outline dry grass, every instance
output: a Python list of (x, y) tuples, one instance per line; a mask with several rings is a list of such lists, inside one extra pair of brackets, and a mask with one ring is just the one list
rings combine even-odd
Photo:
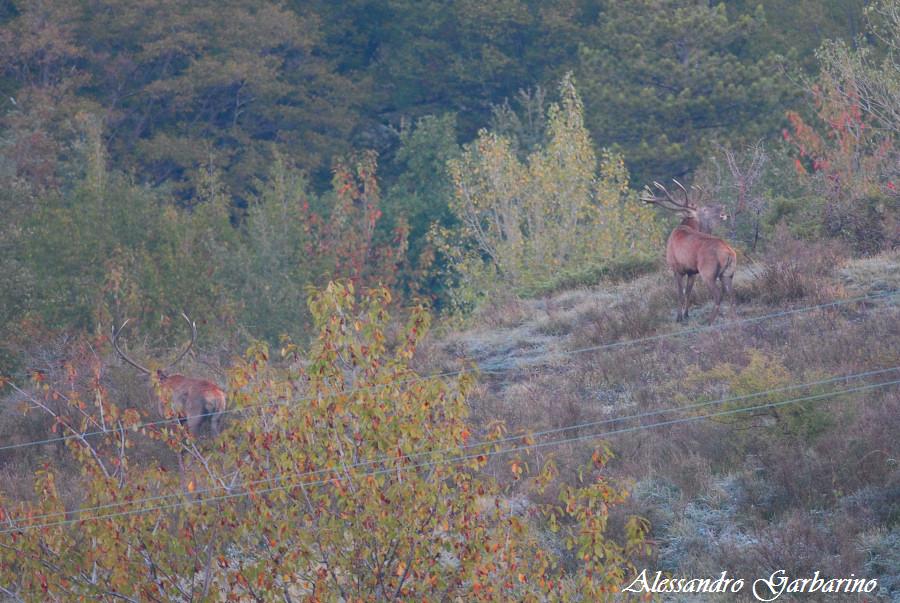
[[(774, 360), (791, 384), (900, 364), (900, 314), (896, 298), (854, 304), (737, 326), (720, 317), (721, 328), (606, 349), (604, 345), (675, 331), (675, 293), (669, 273), (660, 272), (625, 283), (580, 288), (530, 300), (507, 298), (483, 307), (465, 329), (428, 342), (420, 362), (422, 372), (454, 370), (473, 362), (487, 371), (471, 401), (473, 426), (481, 427), (502, 420), (511, 434), (583, 426), (556, 433), (555, 438), (596, 435), (609, 441), (618, 457), (606, 467), (610, 478), (635, 481), (634, 496), (625, 511), (640, 513), (653, 522), (657, 566), (682, 575), (716, 575), (724, 569), (746, 577), (778, 563), (795, 572), (814, 570), (882, 576), (900, 595), (900, 574), (891, 574), (892, 544), (900, 540), (900, 398), (897, 389), (874, 391), (755, 416), (699, 420), (677, 425), (651, 427), (656, 422), (704, 413), (699, 410), (670, 412), (684, 405), (740, 394), (740, 379), (719, 377), (727, 364), (740, 376), (758, 352)], [(896, 290), (900, 285), (900, 255), (896, 252), (847, 262), (837, 246), (804, 244), (785, 236), (763, 260), (763, 268), (742, 266), (737, 283), (741, 298), (738, 317), (765, 315), (775, 308), (809, 305), (838, 297)], [(53, 445), (0, 456), (0, 477), (7, 497), (33, 497), (27, 475), (45, 460), (64, 463)], [(573, 482), (592, 453), (593, 441), (586, 439), (522, 455), (532, 474), (552, 458), (564, 481)], [(113, 398), (155, 417), (146, 383), (123, 369), (106, 369), (101, 380)], [(46, 417), (22, 414), (8, 398), (0, 415), (0, 437), (6, 444), (38, 439), (50, 430)], [(509, 487), (509, 496), (540, 503), (555, 500), (557, 490), (537, 492), (527, 479), (512, 481), (506, 456), (490, 460), (487, 470)], [(700, 289), (694, 314), (686, 329), (696, 326), (710, 308)], [(146, 443), (145, 458), (166, 461), (165, 454)], [(648, 416), (623, 422), (599, 423), (643, 412)], [(604, 436), (610, 429), (640, 427), (644, 429)], [(761, 379), (752, 386), (762, 389), (779, 385)], [(64, 488), (77, 493), (76, 475)]]
[(865, 258), (849, 260), (838, 270), (838, 277), (843, 286), (852, 292), (891, 291), (900, 290), (900, 249)]
[(834, 241), (815, 242), (805, 241), (794, 238), (786, 228), (782, 227), (777, 230), (771, 243), (769, 252), (755, 268), (757, 277), (753, 282), (750, 297), (769, 305), (780, 305), (800, 300), (816, 303), (842, 297), (844, 294), (842, 285), (832, 277), (846, 262), (847, 251)]
[[(843, 396), (747, 418), (704, 420), (607, 436), (618, 458), (609, 465), (610, 477), (636, 480), (635, 494), (626, 511), (640, 513), (653, 521), (658, 567), (683, 575), (716, 575), (724, 569), (749, 576), (779, 562), (798, 573), (811, 570), (863, 575), (870, 567), (891, 584), (893, 574), (871, 559), (891, 558), (886, 550), (900, 524), (900, 438), (900, 396), (895, 388)], [(900, 364), (900, 315), (896, 298), (858, 303), (731, 327), (721, 319), (722, 329), (567, 356), (565, 352), (674, 330), (675, 292), (666, 272), (618, 285), (583, 288), (508, 306), (515, 319), (495, 316), (437, 344), (443, 363), (451, 364), (456, 356), (483, 358), (506, 368), (501, 375), (488, 375), (473, 408), (476, 421), (503, 420), (511, 432), (541, 430), (599, 421), (734, 395), (733, 384), (714, 380), (687, 381), (686, 374), (702, 375), (729, 363), (738, 373), (749, 365), (754, 349), (776, 360), (792, 384)], [(900, 256), (896, 252), (848, 262), (839, 246), (804, 244), (785, 236), (759, 267), (741, 269), (739, 318), (767, 314), (775, 308), (809, 305), (834, 299), (896, 289), (900, 284)], [(579, 466), (590, 457), (591, 440), (546, 449), (525, 457), (532, 472), (553, 457), (564, 479), (574, 480)], [(686, 416), (682, 413), (667, 413), (563, 433), (560, 437), (596, 433)], [(499, 479), (509, 481), (510, 492), (542, 500), (554, 493), (535, 494), (525, 480), (513, 483), (504, 462), (495, 462), (490, 469)], [(708, 308), (700, 307), (687, 327), (692, 327)], [(860, 553), (864, 536), (872, 552), (868, 557)]]

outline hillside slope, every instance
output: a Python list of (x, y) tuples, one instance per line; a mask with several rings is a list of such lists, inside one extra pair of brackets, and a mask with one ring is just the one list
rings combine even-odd
[[(617, 456), (609, 475), (635, 482), (628, 511), (640, 513), (652, 522), (656, 549), (650, 566), (682, 576), (767, 576), (778, 568), (800, 578), (816, 571), (838, 577), (852, 574), (878, 578), (883, 599), (900, 601), (900, 392), (897, 385), (878, 385), (900, 379), (900, 335), (900, 295), (900, 253), (833, 264), (814, 253), (807, 257), (790, 257), (787, 250), (782, 256), (744, 265), (737, 278), (737, 313), (708, 328), (704, 324), (711, 307), (699, 286), (698, 304), (686, 325), (675, 324), (675, 291), (669, 274), (662, 271), (625, 283), (567, 291), (540, 299), (496, 301), (474, 318), (466, 329), (434, 342), (431, 358), (435, 369), (452, 370), (473, 363), (482, 370), (480, 394), (471, 402), (476, 426), (502, 419), (511, 433), (528, 432), (549, 445), (523, 455), (533, 473), (551, 458), (572, 481), (600, 438), (608, 442)], [(545, 496), (527, 479), (510, 484), (510, 496), (538, 500)], [(497, 459), (493, 470), (502, 477), (507, 459)], [(742, 407), (776, 405), (745, 412)], [(718, 412), (731, 413), (706, 419), (701, 416)], [(837, 396), (833, 393), (872, 386)]]

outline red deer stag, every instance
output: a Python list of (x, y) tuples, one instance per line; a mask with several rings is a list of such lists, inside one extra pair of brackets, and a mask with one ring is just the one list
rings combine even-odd
[(641, 196), (643, 201), (678, 213), (682, 218), (681, 224), (673, 230), (668, 239), (666, 254), (667, 265), (674, 273), (680, 304), (677, 322), (688, 319), (691, 292), (695, 277), (699, 273), (716, 304), (709, 324), (717, 318), (722, 298), (727, 292), (732, 313), (734, 309), (734, 295), (732, 283), (736, 267), (736, 253), (725, 241), (710, 234), (710, 223), (716, 219), (728, 219), (721, 207), (699, 207), (682, 184), (672, 179), (683, 193), (684, 199), (681, 203), (659, 182), (652, 183), (664, 196), (654, 195), (647, 186)]
[[(172, 363), (163, 369), (158, 369), (156, 373), (160, 386), (169, 396), (181, 416), (179, 420), (182, 424), (186, 423), (190, 433), (195, 436), (199, 435), (204, 424), (208, 420), (211, 435), (216, 436), (221, 432), (222, 414), (226, 408), (226, 399), (224, 391), (211, 381), (189, 377), (178, 374), (168, 374), (168, 370), (178, 363), (188, 352), (194, 344), (197, 335), (196, 324), (182, 312), (182, 316), (191, 328), (191, 340), (187, 346)], [(112, 336), (112, 343), (116, 351), (122, 358), (126, 362), (149, 376), (152, 372), (129, 357), (119, 348), (118, 339), (130, 319), (127, 319), (118, 330), (113, 325)]]

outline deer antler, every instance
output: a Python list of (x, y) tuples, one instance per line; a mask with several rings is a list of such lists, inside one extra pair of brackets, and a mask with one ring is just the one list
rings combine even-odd
[(690, 188), (692, 194), (685, 190), (681, 184), (676, 181), (683, 190), (687, 204), (695, 209), (703, 205), (702, 201), (705, 193), (704, 189), (697, 185), (692, 184)]
[[(118, 340), (119, 336), (131, 319), (126, 319), (118, 330), (113, 325), (112, 332), (112, 343), (114, 348), (124, 361), (148, 375), (152, 373), (149, 369), (141, 365), (124, 353), (118, 345)], [(191, 340), (182, 352), (177, 356), (175, 360), (164, 368), (163, 372), (167, 371), (174, 366), (190, 351), (196, 340), (197, 334), (196, 325), (183, 311), (181, 315), (191, 328)]]
[[(684, 212), (689, 211), (696, 211), (697, 208), (692, 199), (690, 194), (687, 190), (678, 180), (673, 178), (673, 181), (683, 194), (684, 199), (681, 203), (658, 181), (653, 182), (654, 187), (663, 193), (663, 196), (653, 194), (647, 185), (639, 198), (646, 203), (654, 204), (665, 209), (672, 211)], [(699, 190), (698, 186), (691, 189)]]
[(690, 195), (686, 188), (680, 183), (681, 182), (674, 178), (672, 180), (679, 189), (681, 190), (684, 197), (684, 205), (686, 206), (690, 204)]
[(151, 374), (151, 371), (138, 363), (126, 355), (120, 348), (118, 344), (118, 338), (125, 327), (131, 319), (126, 319), (118, 330), (117, 330), (113, 324), (112, 331), (112, 344), (117, 353), (129, 364), (146, 374)]
[(166, 371), (178, 363), (190, 350), (194, 344), (197, 336), (197, 331), (195, 322), (190, 319), (183, 311), (181, 315), (191, 328), (191, 339), (187, 346), (178, 356), (174, 361), (165, 367), (164, 371)]

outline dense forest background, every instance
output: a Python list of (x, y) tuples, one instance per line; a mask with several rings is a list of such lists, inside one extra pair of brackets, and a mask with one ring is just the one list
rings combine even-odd
[[(435, 223), (448, 229), (461, 221), (451, 208), (455, 186), (446, 165), (485, 128), (511, 140), (520, 159), (547, 142), (547, 108), (565, 75), (571, 73), (583, 103), (583, 121), (595, 146), (623, 158), (627, 185), (637, 190), (652, 180), (689, 179), (710, 157), (758, 143), (778, 149), (791, 110), (804, 120), (815, 114), (810, 83), (822, 67), (815, 51), (829, 39), (883, 53), (889, 48), (865, 25), (864, 2), (633, 2), (364, 2), (6, 2), (0, 8), (3, 206), (5, 217), (0, 234), (6, 283), (1, 302), (5, 371), (37, 333), (72, 328), (88, 332), (125, 317), (155, 318), (184, 308), (204, 322), (207, 342), (302, 336), (308, 324), (303, 288), (342, 276), (399, 286), (404, 295), (425, 295), (444, 305), (453, 279), (429, 231)], [(768, 197), (779, 197), (787, 182), (769, 184)]]

